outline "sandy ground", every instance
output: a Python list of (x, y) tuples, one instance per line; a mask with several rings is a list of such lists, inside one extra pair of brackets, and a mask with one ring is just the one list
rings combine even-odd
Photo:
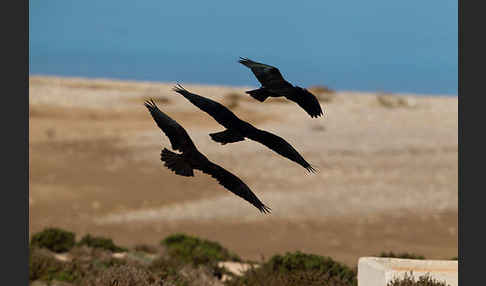
[[(333, 257), (346, 263), (356, 264), (358, 257), (377, 254), (383, 251), (414, 252), (433, 259), (450, 258), (457, 255), (458, 153), (457, 97), (401, 95), (409, 106), (393, 108), (382, 106), (374, 93), (337, 92), (330, 102), (320, 101), (326, 116), (313, 120), (294, 103), (273, 99), (260, 103), (246, 96), (243, 91), (256, 87), (232, 87), (183, 84), (188, 90), (216, 100), (226, 105), (237, 105), (232, 109), (238, 116), (262, 129), (278, 134), (288, 141), (312, 164), (321, 171), (315, 175), (307, 174), (303, 168), (253, 141), (247, 141), (222, 146), (210, 140), (208, 133), (224, 130), (214, 120), (171, 90), (174, 83), (125, 82), (36, 76), (30, 78), (30, 155), (30, 234), (49, 226), (62, 227), (76, 232), (78, 237), (87, 233), (112, 237), (116, 243), (131, 246), (142, 243), (155, 244), (167, 235), (176, 232), (185, 232), (218, 241), (245, 258), (258, 259), (287, 251), (299, 250)], [(209, 159), (236, 174), (245, 181), (263, 202), (272, 208), (272, 215), (261, 215), (254, 207), (224, 189), (214, 179), (199, 172), (192, 178), (177, 176), (163, 166), (159, 158), (161, 148), (170, 146), (168, 139), (162, 134), (143, 105), (143, 100), (152, 96), (158, 103), (159, 107), (184, 126), (198, 147)]]

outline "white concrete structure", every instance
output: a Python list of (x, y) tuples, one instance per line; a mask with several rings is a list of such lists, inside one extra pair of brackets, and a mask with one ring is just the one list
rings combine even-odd
[(444, 281), (451, 286), (458, 286), (458, 261), (446, 260), (425, 260), (405, 259), (389, 258), (367, 257), (363, 257), (359, 259), (358, 266), (358, 286), (386, 286), (388, 282), (392, 281), (396, 278), (403, 278), (407, 272), (409, 275), (411, 270), (415, 279), (428, 273), (431, 277), (439, 281)]

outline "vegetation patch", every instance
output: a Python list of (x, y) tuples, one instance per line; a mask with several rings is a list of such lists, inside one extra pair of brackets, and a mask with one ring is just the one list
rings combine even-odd
[(98, 275), (91, 275), (86, 278), (81, 285), (92, 286), (104, 285), (129, 286), (135, 285), (140, 286), (150, 286), (167, 285), (164, 283), (162, 283), (161, 279), (154, 275), (146, 269), (141, 267), (137, 267), (133, 265), (122, 265), (118, 266), (112, 267), (104, 271)]
[(253, 285), (264, 278), (265, 283), (261, 285), (322, 285), (322, 282), (327, 282), (327, 285), (357, 285), (357, 279), (355, 271), (343, 264), (337, 262), (328, 257), (303, 253), (298, 251), (291, 253), (288, 252), (284, 255), (275, 255), (269, 261), (264, 263), (258, 268), (253, 268), (246, 272), (244, 276), (232, 280), (228, 285)]
[(308, 88), (309, 91), (316, 94), (331, 93), (335, 93), (335, 90), (332, 89), (324, 85), (316, 85)]
[(34, 247), (29, 248), (29, 280), (52, 280), (56, 273), (62, 270), (62, 263), (56, 259), (46, 251)]
[(318, 85), (310, 87), (307, 89), (316, 96), (319, 101), (324, 102), (330, 102), (334, 100), (336, 96), (336, 92), (328, 87), (323, 85)]
[(376, 96), (377, 100), (380, 105), (385, 107), (388, 108), (413, 108), (417, 106), (416, 102), (412, 97), (408, 97), (400, 96), (388, 93), (378, 93)]
[(47, 228), (42, 231), (37, 233), (32, 236), (30, 244), (33, 246), (41, 248), (46, 248), (54, 252), (59, 253), (69, 251), (75, 244), (75, 233), (71, 232), (58, 228)]
[(139, 244), (134, 247), (135, 252), (136, 251), (139, 252), (143, 252), (147, 253), (154, 254), (158, 252), (158, 249), (155, 247), (150, 245), (144, 244)]
[(396, 278), (388, 283), (387, 286), (449, 286), (451, 285), (444, 283), (446, 282), (439, 281), (433, 278), (428, 274), (421, 276), (420, 276), (417, 281), (413, 275), (412, 277), (412, 271), (410, 274), (406, 273), (404, 278), (400, 279), (401, 278)]
[(51, 252), (47, 250), (34, 247), (29, 250), (29, 280), (32, 281), (36, 280), (51, 281), (55, 280), (60, 281), (72, 282), (81, 277), (82, 273), (78, 269), (76, 265), (72, 263), (59, 261), (60, 260), (55, 259)]
[(320, 286), (324, 285), (329, 286), (349, 286), (354, 285), (349, 282), (324, 272), (312, 270), (301, 270), (283, 273), (284, 272), (268, 272), (255, 269), (251, 269), (242, 277), (235, 277), (232, 279), (225, 282), (225, 285), (230, 286), (256, 285), (277, 286)]
[(230, 92), (232, 93), (229, 93), (224, 96), (225, 106), (230, 109), (232, 110), (237, 108), (239, 106), (239, 102), (242, 97), (240, 94), (234, 92)]
[(388, 258), (392, 258), (411, 259), (415, 259), (424, 260), (425, 258), (424, 256), (411, 253), (404, 252), (402, 253), (395, 253), (391, 251), (389, 252), (382, 252), (379, 256), (379, 257)]
[(343, 280), (356, 284), (356, 274), (352, 269), (345, 265), (335, 261), (331, 258), (318, 255), (303, 253), (298, 251), (293, 253), (288, 252), (284, 255), (275, 255), (263, 266), (267, 265), (275, 272), (288, 272), (297, 270), (306, 271), (316, 271), (324, 273), (328, 273), (330, 277), (338, 277)]
[(164, 96), (151, 96), (150, 98), (155, 102), (161, 104), (165, 104), (170, 103), (170, 102), (169, 98), (168, 98)]
[(112, 239), (101, 237), (91, 236), (90, 234), (86, 234), (78, 243), (78, 245), (84, 245), (95, 248), (99, 248), (111, 251), (112, 252), (123, 252), (127, 251), (127, 249), (116, 245), (113, 243)]
[(178, 259), (184, 262), (190, 262), (195, 265), (206, 264), (213, 264), (219, 261), (242, 261), (237, 255), (230, 252), (219, 244), (219, 243), (179, 233), (167, 237), (160, 243), (166, 246), (169, 255), (173, 258)]
[[(187, 286), (194, 285), (225, 285), (229, 286), (252, 285), (288, 286), (297, 285), (357, 286), (357, 270), (335, 261), (329, 257), (299, 252), (288, 252), (284, 255), (275, 255), (257, 265), (251, 263), (250, 269), (239, 276), (218, 265), (220, 261), (242, 262), (240, 258), (216, 242), (180, 233), (168, 236), (160, 242), (166, 250), (165, 254), (159, 251), (159, 247), (140, 245), (131, 250), (115, 245), (111, 239), (86, 235), (78, 243), (74, 243), (74, 233), (50, 227), (32, 237), (29, 253), (29, 280), (49, 284), (58, 281), (75, 285), (118, 285), (140, 285), (144, 286), (161, 285)], [(389, 282), (387, 286), (447, 286), (445, 282), (437, 281), (427, 275), (415, 279), (412, 274)], [(382, 252), (379, 256), (386, 257), (416, 259), (425, 259), (424, 256), (411, 253)], [(62, 252), (69, 249), (68, 259), (63, 260), (53, 252)], [(120, 255), (113, 252), (128, 251)]]

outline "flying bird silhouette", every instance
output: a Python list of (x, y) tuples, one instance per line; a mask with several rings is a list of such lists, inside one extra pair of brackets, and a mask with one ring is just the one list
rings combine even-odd
[(222, 144), (232, 143), (242, 141), (246, 138), (253, 140), (262, 144), (279, 154), (297, 163), (310, 172), (316, 173), (318, 171), (312, 166), (286, 141), (282, 138), (267, 131), (261, 130), (246, 122), (238, 118), (234, 113), (224, 106), (219, 103), (196, 94), (191, 93), (178, 84), (173, 90), (182, 95), (192, 103), (215, 119), (219, 124), (223, 125), (226, 129), (225, 131), (209, 134), (213, 140)]
[(157, 125), (165, 134), (169, 139), (173, 150), (180, 151), (180, 154), (172, 152), (165, 148), (161, 152), (161, 159), (166, 167), (174, 172), (178, 175), (185, 176), (194, 176), (194, 169), (199, 170), (215, 178), (220, 184), (233, 193), (244, 199), (256, 207), (263, 213), (270, 213), (271, 209), (262, 203), (246, 184), (236, 176), (218, 165), (208, 160), (206, 156), (199, 152), (195, 145), (184, 128), (157, 107), (153, 100), (144, 102), (144, 104), (150, 112)]
[(317, 118), (323, 114), (320, 104), (316, 97), (306, 89), (298, 86), (294, 86), (285, 80), (278, 69), (272, 66), (256, 62), (249, 59), (240, 57), (239, 63), (240, 63), (251, 69), (251, 70), (261, 84), (261, 88), (254, 90), (247, 91), (245, 92), (262, 103), (269, 97), (279, 97), (283, 96), (290, 100), (295, 102), (309, 114), (313, 118)]

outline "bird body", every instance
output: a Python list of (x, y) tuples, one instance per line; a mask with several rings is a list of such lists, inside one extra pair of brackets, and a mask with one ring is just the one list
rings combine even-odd
[(178, 175), (190, 177), (194, 176), (194, 170), (199, 170), (217, 179), (220, 184), (230, 191), (249, 202), (264, 213), (268, 213), (272, 210), (262, 203), (258, 198), (243, 181), (233, 174), (216, 164), (212, 162), (204, 155), (199, 151), (188, 134), (185, 129), (174, 120), (160, 110), (153, 101), (146, 101), (144, 105), (148, 109), (156, 123), (169, 139), (173, 149), (182, 153), (176, 153), (164, 148), (161, 152), (161, 161), (164, 162), (164, 165)]
[(208, 134), (213, 140), (224, 145), (228, 143), (232, 143), (242, 141), (246, 138), (261, 143), (275, 152), (297, 163), (310, 172), (316, 172), (316, 169), (309, 164), (289, 143), (282, 138), (267, 131), (261, 130), (246, 122), (238, 118), (234, 113), (224, 106), (219, 103), (212, 100), (189, 92), (178, 84), (173, 90), (182, 95), (192, 103), (215, 119), (220, 124), (224, 126), (226, 130), (220, 132)]
[(269, 97), (284, 97), (297, 103), (302, 108), (312, 117), (320, 117), (323, 113), (320, 104), (316, 97), (306, 89), (298, 86), (294, 86), (283, 78), (279, 70), (275, 67), (256, 62), (246, 58), (240, 58), (239, 62), (249, 68), (250, 68), (262, 86), (258, 89), (247, 91), (245, 92), (262, 103)]

